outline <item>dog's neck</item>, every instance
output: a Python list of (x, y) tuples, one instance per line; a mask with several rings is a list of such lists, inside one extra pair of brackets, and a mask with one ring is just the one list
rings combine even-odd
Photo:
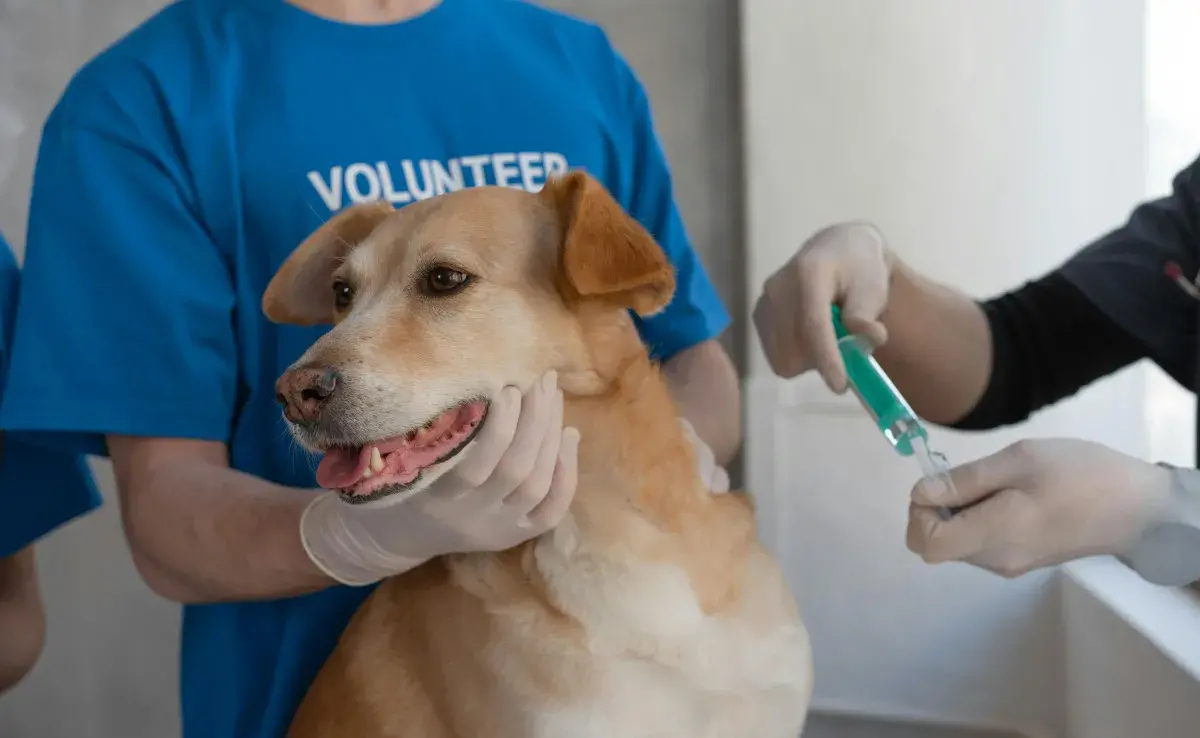
[(589, 508), (596, 497), (609, 504), (621, 498), (654, 525), (668, 525), (683, 508), (702, 502), (708, 495), (696, 473), (695, 454), (683, 431), (676, 406), (664, 376), (651, 361), (632, 324), (603, 327), (604, 340), (588, 342), (594, 348), (588, 369), (560, 370), (560, 382), (565, 398), (564, 423), (580, 430), (578, 507)]
[(686, 437), (665, 379), (649, 358), (631, 322), (600, 320), (586, 324), (586, 360), (559, 367), (559, 385), (564, 393), (564, 423), (580, 430), (578, 485), (569, 514), (557, 528), (532, 541), (499, 554), (453, 556), (451, 566), (459, 585), (485, 598), (508, 597), (518, 591), (553, 603), (551, 607), (582, 621), (594, 598), (574, 590), (580, 587), (602, 599), (625, 586), (609, 580), (644, 564), (670, 565), (685, 574), (704, 612), (713, 612), (736, 600), (738, 568), (755, 541), (752, 506), (741, 494), (712, 495), (697, 473), (695, 453)]
[(743, 494), (712, 494), (698, 474), (695, 453), (685, 434), (665, 378), (650, 359), (631, 322), (599, 320), (586, 335), (591, 358), (580, 366), (559, 368), (559, 382), (565, 398), (565, 423), (580, 429), (579, 482), (568, 519), (538, 541), (504, 556), (530, 585), (544, 589), (563, 611), (586, 620), (579, 608), (595, 599), (573, 591), (578, 587), (599, 592), (624, 592), (634, 571), (646, 564), (666, 565), (684, 573), (703, 611), (714, 612), (736, 600), (738, 567), (755, 541), (752, 506)]

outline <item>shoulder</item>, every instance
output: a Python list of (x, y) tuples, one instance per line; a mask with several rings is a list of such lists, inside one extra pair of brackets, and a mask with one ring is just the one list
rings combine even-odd
[(198, 77), (204, 74), (219, 45), (217, 29), (234, 10), (229, 0), (180, 0), (165, 7), (93, 57), (74, 74), (51, 113), (46, 125), (66, 124), (104, 128), (140, 120), (147, 111), (167, 109), (186, 92), (193, 96), (200, 90)]
[(519, 25), (525, 32), (541, 32), (579, 40), (594, 40), (605, 37), (598, 24), (564, 12), (551, 9), (527, 0), (476, 0), (483, 3), (484, 12), (491, 14), (493, 18)]
[(601, 26), (592, 21), (537, 5), (527, 0), (486, 0), (489, 10), (504, 27), (508, 34), (544, 50), (552, 50), (558, 63), (571, 67), (585, 84), (605, 95), (604, 101), (624, 106), (631, 98), (641, 94), (641, 88), (630, 67)]

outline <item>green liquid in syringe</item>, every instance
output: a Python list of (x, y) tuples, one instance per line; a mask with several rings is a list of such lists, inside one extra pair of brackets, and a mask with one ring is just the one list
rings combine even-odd
[(920, 438), (927, 443), (927, 434), (919, 420), (871, 354), (871, 348), (865, 338), (852, 335), (847, 330), (841, 320), (839, 306), (833, 305), (832, 310), (834, 327), (850, 386), (874, 420), (885, 437), (902, 456), (914, 455), (913, 439)]

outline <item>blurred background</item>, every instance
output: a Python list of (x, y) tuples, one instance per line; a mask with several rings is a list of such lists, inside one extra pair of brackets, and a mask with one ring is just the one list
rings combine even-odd
[[(1200, 153), (1200, 2), (1190, 0), (549, 0), (544, 4), (601, 22), (648, 87), (689, 230), (738, 324), (725, 338), (745, 376), (747, 440), (738, 475), (760, 500), (764, 536), (781, 558), (813, 637), (817, 687), (808, 735), (817, 738), (1170, 738), (1200, 735), (1200, 596), (1146, 585), (1113, 560), (1094, 560), (1008, 582), (965, 567), (927, 567), (903, 549), (908, 491), (918, 472), (892, 454), (852, 399), (831, 397), (815, 379), (775, 380), (745, 331), (748, 308), (764, 278), (818, 227), (845, 218), (873, 218), (907, 259), (925, 273), (985, 297), (1039, 275), (1126, 217), (1135, 202), (1167, 191), (1172, 174)], [(46, 654), (30, 679), (0, 701), (0, 737), (161, 738), (177, 735), (177, 609), (143, 587), (126, 553), (109, 470), (97, 464), (109, 504), (38, 546), (50, 628)], [(0, 224), (21, 254), (29, 190), (40, 124), (77, 67), (164, 4), (147, 0), (0, 0)], [(1137, 365), (1009, 431), (977, 435), (937, 433), (952, 462), (992, 452), (1021, 436), (1063, 434), (1091, 438), (1143, 457), (1193, 466), (1195, 400), (1154, 368)]]

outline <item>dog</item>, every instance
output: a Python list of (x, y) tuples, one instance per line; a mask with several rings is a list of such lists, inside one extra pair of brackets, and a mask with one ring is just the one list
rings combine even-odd
[(485, 399), (507, 384), (525, 391), (552, 369), (564, 395), (564, 423), (581, 431), (577, 491), (565, 519), (550, 532), (507, 551), (444, 556), (382, 582), (358, 610), (304, 698), (289, 729), (294, 738), (796, 738), (802, 730), (812, 694), (812, 664), (808, 635), (778, 565), (758, 541), (752, 501), (745, 493), (711, 494), (701, 480), (667, 385), (642, 344), (630, 313), (651, 316), (669, 304), (675, 290), (674, 271), (658, 244), (591, 175), (575, 171), (550, 180), (536, 193), (501, 187), (466, 188), (402, 207), (366, 202), (341, 211), (302, 243), (277, 271), (263, 296), (263, 310), (274, 323), (333, 326), (288, 371), (336, 370), (341, 397), (295, 437), (314, 452), (328, 452), (327, 438), (358, 449), (433, 426), (448, 445), (413, 469), (390, 464), (342, 496), (415, 495), (458, 462), (487, 413)]

